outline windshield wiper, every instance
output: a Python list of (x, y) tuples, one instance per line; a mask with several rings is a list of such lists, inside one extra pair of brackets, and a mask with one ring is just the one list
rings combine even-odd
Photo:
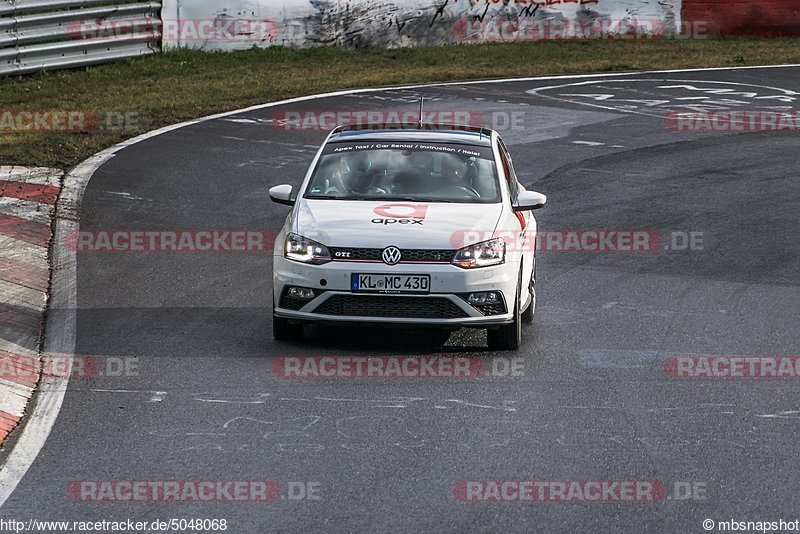
[(414, 202), (453, 203), (453, 201), (451, 200), (439, 198), (423, 198), (411, 196), (369, 196), (361, 197), (320, 195), (312, 195), (304, 197), (313, 200), (337, 200), (360, 201), (399, 201)]
[(431, 202), (452, 203), (453, 201), (447, 199), (437, 198), (423, 198), (411, 196), (397, 197), (383, 197), (373, 199), (375, 200), (390, 200), (395, 201), (400, 200), (410, 202)]
[(352, 197), (346, 196), (316, 195), (311, 196), (306, 196), (305, 198), (313, 200), (350, 200), (354, 201), (375, 200), (381, 200), (376, 198), (364, 197)]

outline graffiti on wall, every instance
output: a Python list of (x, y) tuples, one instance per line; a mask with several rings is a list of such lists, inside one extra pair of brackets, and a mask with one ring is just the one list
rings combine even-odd
[[(288, 46), (399, 47), (477, 42), (527, 41), (544, 39), (616, 37), (623, 36), (646, 37), (676, 34), (680, 26), (680, 0), (182, 0), (175, 10), (178, 15), (176, 30), (165, 36), (165, 45), (218, 50), (240, 49), (255, 46), (284, 45)], [(184, 21), (205, 21), (214, 20), (214, 28), (223, 28), (216, 37), (197, 39), (187, 33)], [(179, 0), (165, 0), (165, 9), (169, 3)]]

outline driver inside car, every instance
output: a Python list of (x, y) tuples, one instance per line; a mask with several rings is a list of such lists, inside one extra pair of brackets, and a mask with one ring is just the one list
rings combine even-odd
[(372, 163), (365, 152), (356, 152), (342, 156), (340, 160), (340, 171), (336, 179), (331, 186), (326, 191), (326, 195), (338, 195), (345, 196), (353, 194), (360, 195), (388, 194), (388, 190), (375, 186), (375, 174), (372, 170)]
[(443, 187), (450, 186), (457, 186), (468, 187), (467, 174), (468, 166), (466, 161), (462, 157), (451, 155), (445, 155), (442, 164), (442, 169)]
[(441, 177), (439, 183), (438, 194), (451, 193), (459, 195), (467, 195), (474, 198), (481, 198), (481, 193), (473, 187), (473, 180), (476, 170), (468, 159), (457, 155), (446, 154), (442, 160)]

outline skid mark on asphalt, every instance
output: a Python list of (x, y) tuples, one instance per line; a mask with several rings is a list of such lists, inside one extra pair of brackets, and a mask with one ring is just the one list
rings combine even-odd
[(395, 102), (403, 104), (418, 105), (421, 97), (425, 97), (425, 102), (436, 102), (446, 99), (441, 96), (434, 94), (430, 94), (427, 90), (426, 92), (409, 89), (407, 90), (386, 91), (379, 93), (360, 93), (345, 95), (345, 97), (360, 100), (383, 102)]
[(141, 394), (145, 394), (150, 395), (148, 402), (154, 403), (163, 401), (168, 392), (164, 391), (140, 390), (112, 389), (99, 389), (93, 388), (88, 391), (103, 393), (113, 393), (115, 394), (120, 393)]
[[(289, 419), (285, 419), (277, 422), (259, 419), (243, 416), (238, 416), (228, 420), (221, 426), (225, 430), (237, 430), (249, 432), (254, 429), (254, 424), (266, 425), (270, 428), (265, 433), (263, 437), (266, 438), (275, 434), (290, 434), (311, 437), (306, 431), (321, 420), (322, 416), (311, 415)], [(294, 421), (298, 421), (301, 426), (295, 430), (281, 429), (277, 427), (291, 422), (290, 426), (294, 426)], [(237, 424), (239, 428), (231, 428)]]
[(758, 415), (757, 417), (763, 418), (782, 419), (800, 419), (800, 410), (784, 410), (786, 411), (781, 411), (771, 414)]
[(255, 395), (255, 398), (210, 398), (210, 395), (206, 394), (196, 394), (193, 399), (198, 402), (216, 403), (225, 404), (265, 404), (271, 394), (269, 393), (261, 393)]
[(594, 147), (601, 146), (605, 146), (605, 143), (601, 142), (587, 141), (576, 140), (578, 141), (571, 141), (572, 144), (589, 146)]
[(581, 365), (588, 368), (609, 369), (639, 369), (654, 368), (660, 358), (666, 359), (665, 352), (654, 350), (630, 350), (608, 349), (594, 349), (588, 348), (578, 350), (579, 360)]
[(484, 409), (499, 410), (509, 412), (515, 412), (518, 410), (510, 406), (510, 404), (516, 401), (505, 401), (504, 406), (500, 407), (480, 404), (475, 403), (471, 403), (466, 401), (454, 399), (448, 399), (443, 402), (455, 403), (462, 406), (466, 406)]
[[(337, 403), (352, 403), (373, 405), (373, 407), (388, 408), (405, 408), (414, 403), (431, 400), (423, 397), (390, 397), (379, 399), (338, 398), (332, 397), (316, 396), (312, 398), (295, 398), (281, 397), (273, 400), (273, 402), (314, 402)], [(442, 403), (452, 403), (460, 406), (511, 412), (518, 411), (512, 406), (516, 401), (505, 400), (501, 406), (494, 406), (486, 404), (480, 404), (458, 399), (445, 399)], [(268, 402), (269, 393), (261, 393), (258, 399), (249, 400), (239, 399), (222, 399), (194, 398), (201, 402), (240, 404), (264, 404)], [(447, 409), (445, 405), (439, 404), (434, 407), (440, 409)]]
[[(218, 453), (252, 450), (267, 450), (286, 453), (311, 453), (344, 451), (379, 452), (387, 446), (401, 450), (436, 450), (445, 445), (459, 451), (481, 450), (522, 446), (544, 448), (557, 444), (561, 449), (585, 446), (586, 436), (570, 426), (576, 421), (585, 421), (588, 416), (601, 426), (613, 419), (623, 426), (615, 426), (613, 431), (597, 428), (591, 439), (601, 448), (613, 442), (621, 453), (648, 446), (648, 438), (638, 435), (637, 427), (625, 424), (632, 410), (625, 406), (558, 405), (530, 412), (550, 416), (538, 422), (550, 428), (546, 433), (524, 430), (530, 426), (524, 421), (507, 417), (490, 419), (472, 429), (460, 429), (443, 434), (439, 429), (428, 435), (431, 427), (418, 421), (390, 415), (356, 415), (340, 417), (313, 415), (298, 417), (260, 417), (238, 416), (225, 420), (220, 431), (216, 429), (183, 431), (172, 429), (149, 432), (154, 439), (170, 439), (170, 446), (177, 450)], [(701, 424), (721, 415), (732, 415), (727, 404), (702, 404), (655, 410), (651, 409), (633, 410), (642, 416), (651, 418), (650, 424), (672, 424), (684, 422), (693, 414), (698, 416), (691, 419)], [(696, 437), (697, 441), (710, 442), (727, 440), (711, 435)], [(667, 417), (651, 419), (661, 414)]]

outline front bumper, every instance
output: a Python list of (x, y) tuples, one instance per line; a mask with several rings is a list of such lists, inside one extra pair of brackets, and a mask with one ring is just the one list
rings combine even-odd
[[(507, 263), (496, 266), (467, 270), (448, 264), (400, 264), (393, 266), (377, 263), (335, 261), (322, 265), (311, 265), (290, 261), (277, 254), (274, 258), (274, 303), (276, 316), (304, 322), (337, 322), (443, 326), (456, 327), (467, 326), (482, 327), (505, 324), (512, 322), (519, 268), (519, 263)], [(431, 290), (429, 294), (419, 295), (352, 292), (350, 282), (352, 273), (403, 274), (426, 274), (431, 276)], [(488, 314), (469, 304), (462, 296), (468, 293), (495, 291), (502, 293), (504, 304), (504, 312)], [(283, 298), (285, 288), (291, 286), (315, 289), (316, 297), (303, 303), (292, 302), (290, 307)]]

